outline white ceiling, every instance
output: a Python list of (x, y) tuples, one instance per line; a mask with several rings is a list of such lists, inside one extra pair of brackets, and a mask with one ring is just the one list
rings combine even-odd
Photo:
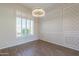
[(45, 9), (53, 5), (49, 3), (25, 3), (27, 4), (22, 4), (29, 7), (32, 9), (37, 8), (41, 8)]
[(60, 8), (68, 6), (75, 5), (70, 3), (71, 4), (64, 3), (66, 4), (62, 3), (23, 3), (22, 5), (26, 6), (30, 8), (32, 10), (36, 8), (41, 8), (45, 10), (45, 12), (49, 12), (54, 9), (56, 8)]

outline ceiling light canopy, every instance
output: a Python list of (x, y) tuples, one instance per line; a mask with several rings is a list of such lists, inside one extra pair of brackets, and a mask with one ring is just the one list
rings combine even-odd
[(41, 17), (45, 15), (45, 11), (43, 9), (39, 8), (38, 9), (34, 9), (32, 12), (32, 15), (35, 17)]

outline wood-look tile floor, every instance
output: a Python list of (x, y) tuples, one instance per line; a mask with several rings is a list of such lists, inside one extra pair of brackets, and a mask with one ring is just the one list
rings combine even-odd
[(24, 44), (17, 46), (9, 48), (8, 48), (1, 50), (0, 51), (0, 55), (3, 56), (79, 56), (79, 51), (77, 51), (70, 49), (57, 45), (46, 42), (44, 41), (38, 40), (36, 41), (35, 41)]

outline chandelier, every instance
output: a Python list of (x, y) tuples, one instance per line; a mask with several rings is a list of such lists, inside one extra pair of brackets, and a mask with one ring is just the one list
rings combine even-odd
[(32, 12), (32, 15), (35, 17), (40, 17), (45, 16), (45, 11), (43, 9), (39, 8), (38, 9), (34, 9)]

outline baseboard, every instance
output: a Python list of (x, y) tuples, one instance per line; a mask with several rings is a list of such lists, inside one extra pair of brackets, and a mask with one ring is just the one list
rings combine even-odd
[[(55, 45), (68, 49), (72, 49), (71, 50), (79, 52), (79, 51), (68, 47), (65, 47), (65, 46), (54, 43), (44, 40), (42, 40), (42, 41)], [(40, 38), (39, 40), (41, 40)]]
[(31, 40), (27, 42), (23, 42), (18, 44), (16, 44), (9, 46), (1, 48), (0, 49), (0, 50), (10, 48), (18, 46), (24, 44), (28, 43), (39, 40), (40, 39), (34, 39), (36, 40)]

